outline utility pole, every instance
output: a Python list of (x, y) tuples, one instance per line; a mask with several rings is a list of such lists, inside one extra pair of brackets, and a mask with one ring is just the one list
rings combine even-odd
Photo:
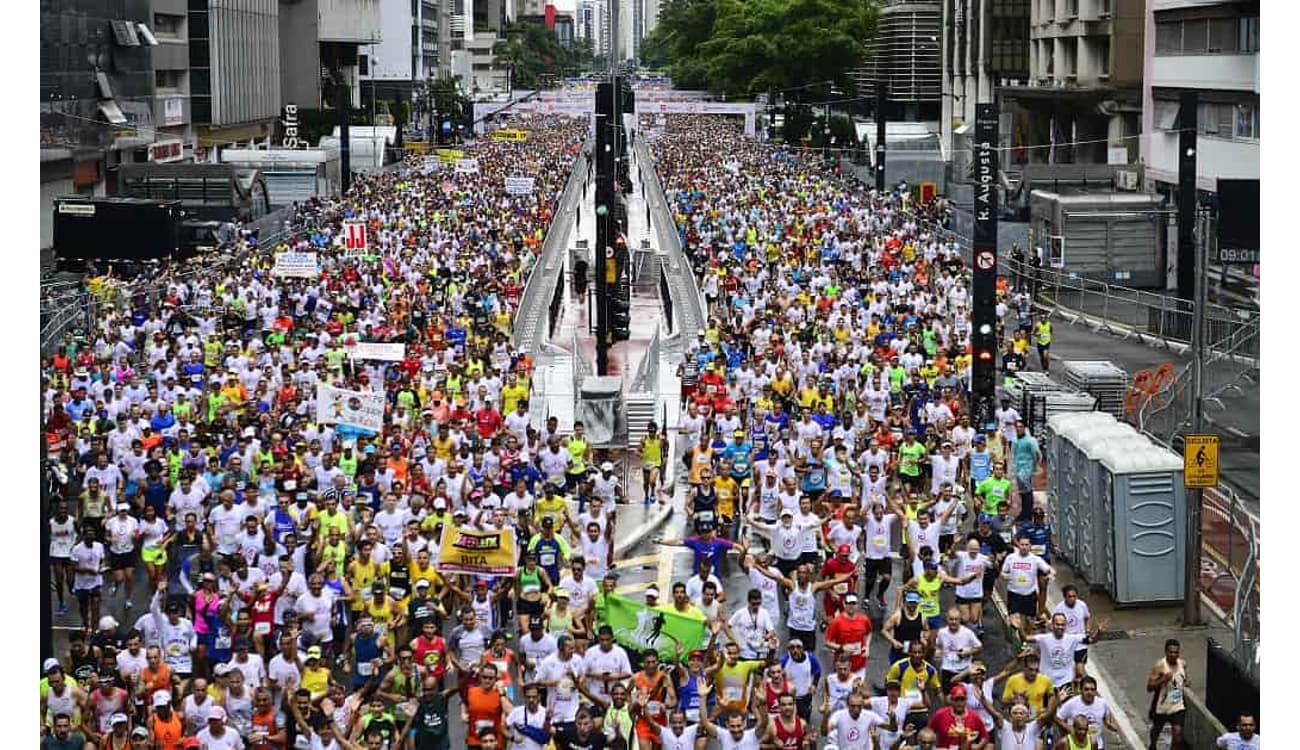
[(1177, 295), (1181, 300), (1194, 301), (1195, 289), (1194, 275), (1197, 271), (1195, 259), (1195, 230), (1197, 195), (1196, 181), (1198, 138), (1198, 93), (1193, 90), (1183, 90), (1180, 99), (1180, 107), (1176, 126), (1179, 130), (1178, 193), (1177, 219), (1178, 223)]
[(47, 466), (50, 460), (45, 429), (45, 417), (42, 409), (40, 416), (41, 485), (40, 502), (41, 511), (38, 515), (41, 563), (40, 580), (38, 591), (40, 598), (40, 639), (39, 658), (43, 661), (53, 655), (53, 617), (51, 595), (51, 589), (53, 585), (49, 554), (50, 538), (49, 520), (51, 515), (53, 503), (50, 493), (50, 483)]
[[(1211, 231), (1211, 217), (1208, 213), (1202, 216), (1199, 229), (1193, 245), (1194, 296), (1193, 300), (1191, 342), (1192, 352), (1192, 381), (1190, 434), (1202, 435), (1205, 427), (1203, 408), (1204, 358), (1208, 354), (1205, 339), (1205, 315), (1207, 288), (1205, 269), (1208, 242)], [(1183, 625), (1201, 625), (1201, 608), (1199, 588), (1202, 544), (1202, 530), (1201, 513), (1205, 490), (1200, 487), (1185, 489), (1187, 505), (1186, 562)], [(1180, 215), (1179, 235), (1183, 233), (1182, 220)], [(1181, 279), (1182, 269), (1180, 264), (1179, 273)], [(1184, 451), (1191, 451), (1185, 444)]]
[(341, 195), (346, 195), (351, 185), (350, 144), (350, 88), (346, 83), (340, 82), (337, 88), (337, 119), (340, 135), (340, 163)]
[[(997, 268), (997, 196), (996, 189), (997, 159), (997, 113), (995, 104), (977, 104), (976, 109), (974, 166), (975, 172), (972, 294), (973, 298), (972, 319), (975, 356), (972, 367), (972, 396), (977, 429), (985, 429), (993, 425), (997, 346), (996, 286)], [(877, 173), (878, 182), (884, 179), (882, 171)]]
[(876, 84), (876, 134), (875, 157), (873, 161), (875, 180), (876, 193), (883, 194), (885, 187), (886, 126), (887, 84), (884, 80)]

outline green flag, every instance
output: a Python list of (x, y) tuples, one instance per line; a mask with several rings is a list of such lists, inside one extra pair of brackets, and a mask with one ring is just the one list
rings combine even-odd
[(608, 621), (614, 632), (615, 639), (620, 645), (639, 652), (653, 647), (664, 660), (676, 660), (675, 647), (680, 642), (684, 654), (701, 648), (709, 641), (706, 620), (701, 616), (686, 615), (673, 611), (670, 606), (663, 608), (650, 608), (629, 598), (611, 594), (606, 596)]

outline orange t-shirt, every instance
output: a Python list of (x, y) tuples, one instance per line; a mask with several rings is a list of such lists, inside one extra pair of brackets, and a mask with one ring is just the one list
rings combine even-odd
[[(251, 718), (251, 724), (254, 730), (265, 732), (268, 736), (276, 734), (276, 713), (272, 708), (264, 712), (254, 714)], [(249, 745), (259, 750), (283, 750), (284, 742), (268, 742)]]
[(170, 721), (164, 722), (155, 712), (151, 719), (151, 727), (155, 744), (159, 750), (180, 750), (183, 734), (183, 725), (179, 713), (173, 710)]
[(485, 689), (478, 685), (472, 685), (466, 690), (465, 705), (469, 720), (466, 733), (467, 746), (478, 747), (482, 744), (477, 732), (477, 723), (481, 721), (491, 721), (495, 728), (499, 746), (504, 746), (502, 696), (495, 688)]
[(146, 665), (140, 671), (140, 680), (144, 688), (143, 694), (150, 696), (160, 690), (170, 692), (172, 687), (171, 681), (172, 675), (169, 667), (165, 662), (161, 662), (156, 672)]

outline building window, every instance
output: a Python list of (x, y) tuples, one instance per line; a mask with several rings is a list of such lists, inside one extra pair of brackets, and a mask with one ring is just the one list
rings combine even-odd
[(1236, 53), (1239, 30), (1239, 23), (1237, 18), (1226, 18), (1222, 19), (1210, 19), (1209, 24), (1209, 35), (1207, 51), (1211, 53)]
[(358, 54), (358, 64), (359, 74), (363, 76), (367, 76), (370, 74), (369, 67), (369, 57), (365, 54)]
[(177, 40), (186, 38), (185, 21), (186, 17), (182, 15), (155, 13), (153, 17), (153, 31), (156, 37), (162, 40)]
[(1153, 108), (1153, 124), (1155, 128), (1160, 131), (1172, 131), (1175, 124), (1179, 109), (1179, 102), (1168, 100), (1155, 100)]
[(1243, 54), (1259, 53), (1259, 16), (1239, 18), (1238, 51)]
[(1110, 58), (1111, 46), (1109, 37), (1102, 37), (1097, 39), (1096, 50), (1097, 67), (1098, 75), (1102, 77), (1109, 77), (1110, 73)]
[(182, 70), (155, 70), (155, 86), (159, 94), (170, 93), (178, 93), (183, 91), (184, 87), (184, 76), (186, 71)]
[(1179, 20), (1171, 22), (1161, 22), (1156, 24), (1156, 55), (1174, 55), (1181, 54), (1182, 32), (1182, 24)]
[(1259, 106), (1250, 104), (1234, 104), (1236, 126), (1235, 137), (1241, 139), (1259, 139), (1260, 135), (1259, 122)]
[(1183, 21), (1182, 54), (1205, 54), (1208, 50), (1208, 19), (1196, 19)]
[(1158, 22), (1156, 26), (1156, 54), (1161, 56), (1253, 53), (1258, 51), (1258, 17), (1248, 18), (1228, 18), (1198, 19)]
[(1066, 17), (1069, 19), (1078, 18), (1078, 6), (1079, 0), (1066, 0)]
[(1198, 129), (1201, 134), (1229, 138), (1233, 138), (1235, 131), (1235, 124), (1236, 106), (1232, 104), (1210, 103), (1201, 103), (1198, 108)]

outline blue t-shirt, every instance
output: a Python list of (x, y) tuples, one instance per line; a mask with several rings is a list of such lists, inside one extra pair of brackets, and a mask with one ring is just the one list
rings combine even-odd
[(710, 562), (710, 570), (717, 570), (717, 559), (736, 544), (727, 539), (716, 537), (707, 541), (699, 537), (690, 537), (683, 540), (683, 545), (690, 549), (694, 552), (694, 569), (698, 570), (701, 562), (706, 561)]

